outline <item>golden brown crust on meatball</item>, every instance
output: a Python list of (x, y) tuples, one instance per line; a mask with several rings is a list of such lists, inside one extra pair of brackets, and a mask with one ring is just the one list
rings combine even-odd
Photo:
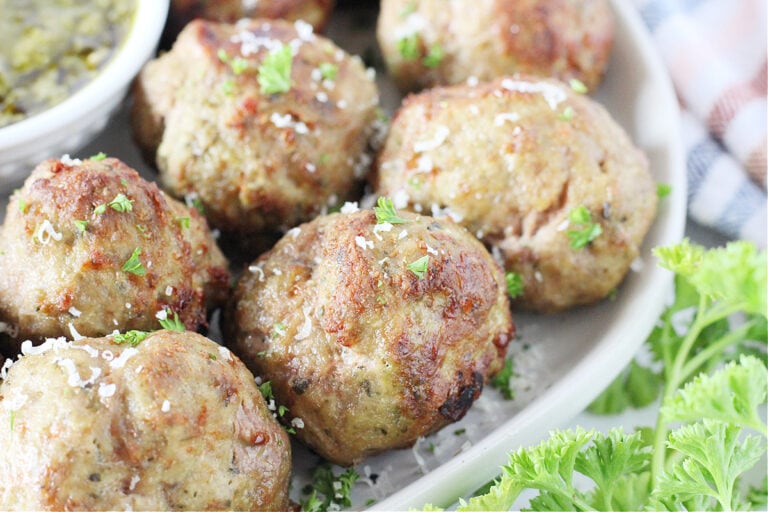
[(472, 2), (461, 0), (425, 0), (418, 2), (407, 0), (382, 0), (376, 35), (390, 71), (402, 90), (414, 90), (436, 85), (457, 84), (473, 77), (484, 81), (518, 72), (567, 80), (573, 78), (580, 79), (590, 90), (597, 87), (607, 65), (613, 42), (613, 15), (608, 0), (480, 0)]
[(215, 21), (233, 23), (243, 18), (256, 18), (285, 19), (291, 21), (302, 20), (313, 26), (315, 30), (321, 30), (327, 22), (335, 2), (331, 0), (261, 0), (249, 2), (242, 0), (172, 0), (170, 5), (169, 24), (174, 33), (178, 33), (186, 24), (196, 18), (200, 18)]
[[(293, 226), (314, 217), (327, 207), (355, 195), (368, 168), (367, 144), (375, 123), (378, 100), (377, 88), (359, 58), (349, 56), (327, 39), (313, 34), (306, 24), (259, 20), (230, 25), (199, 21), (192, 22), (182, 33), (171, 51), (145, 66), (134, 87), (133, 123), (137, 141), (155, 158), (164, 186), (177, 196), (197, 192), (212, 223), (224, 231), (255, 232)], [(264, 92), (260, 83), (265, 59), (285, 45), (295, 48), (290, 67), (291, 86), (287, 92)]]
[(57, 510), (177, 510), (287, 510), (290, 466), (290, 445), (286, 434), (273, 417), (245, 365), (225, 348), (192, 332), (158, 331), (134, 346), (115, 343), (112, 338), (84, 339), (71, 343), (61, 339), (48, 341), (41, 347), (27, 347), (27, 353), (9, 369), (6, 381), (0, 382), (0, 441), (0, 509)]
[[(235, 293), (228, 325), (234, 348), (251, 368), (271, 381), (276, 399), (289, 408), (289, 417), (304, 423), (296, 435), (328, 460), (345, 465), (357, 463), (368, 456), (392, 448), (409, 446), (417, 439), (461, 418), (479, 395), (486, 379), (502, 367), (508, 341), (514, 336), (502, 271), (472, 235), (451, 222), (403, 213), (404, 225), (378, 224), (372, 211), (324, 216), (289, 232), (271, 251), (257, 260), (241, 278)], [(425, 256), (429, 258), (422, 277), (407, 267)]]
[(10, 201), (0, 238), (4, 250), (0, 255), (0, 316), (14, 327), (16, 340), (75, 335), (98, 336), (117, 330), (137, 329), (150, 330), (159, 327), (155, 314), (169, 307), (191, 331), (206, 323), (206, 310), (222, 302), (227, 295), (230, 277), (226, 260), (216, 245), (204, 220), (194, 208), (189, 208), (169, 197), (117, 159), (107, 158), (102, 160), (64, 161), (52, 159), (40, 164)]
[[(525, 294), (513, 304), (539, 311), (556, 311), (575, 305), (592, 303), (608, 295), (624, 278), (655, 215), (657, 197), (646, 159), (600, 105), (557, 81), (515, 76), (477, 85), (439, 88), (408, 97), (394, 118), (390, 132), (377, 162), (376, 191), (418, 210), (444, 209), (497, 253), (507, 269), (523, 276)], [(585, 228), (568, 220), (571, 213), (582, 205), (604, 232), (582, 249), (572, 249), (568, 232)]]

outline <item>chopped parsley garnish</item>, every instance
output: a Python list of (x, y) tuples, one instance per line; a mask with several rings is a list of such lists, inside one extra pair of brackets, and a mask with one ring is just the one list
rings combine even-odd
[(429, 257), (430, 256), (426, 255), (407, 265), (408, 270), (412, 272), (420, 279), (424, 278), (428, 268)]
[(569, 105), (560, 113), (559, 118), (561, 120), (566, 121), (570, 121), (573, 119), (574, 113), (574, 109)]
[(88, 225), (88, 221), (84, 220), (74, 220), (73, 222), (75, 226), (76, 229), (80, 232), (85, 232), (87, 228)]
[(466, 429), (465, 428), (455, 429), (454, 434), (456, 436), (460, 436), (466, 433)]
[(135, 330), (130, 330), (123, 333), (118, 333), (114, 334), (111, 338), (114, 343), (119, 344), (126, 344), (130, 345), (134, 347), (138, 346), (149, 334), (149, 333), (145, 331)]
[(100, 152), (90, 157), (89, 160), (94, 161), (99, 161), (104, 160), (107, 156), (104, 152)]
[(218, 359), (217, 358), (216, 354), (212, 353), (208, 353), (209, 360), (210, 359), (214, 361)]
[(291, 47), (282, 43), (279, 47), (269, 52), (258, 69), (258, 82), (260, 85), (262, 94), (268, 94), (283, 93), (289, 91), (292, 85), (291, 80), (292, 52)]
[(504, 367), (490, 380), (491, 386), (499, 390), (503, 397), (508, 400), (514, 399), (514, 391), (511, 386), (511, 380), (514, 375), (513, 362), (511, 358), (506, 358)]
[(130, 273), (139, 276), (143, 276), (147, 273), (145, 268), (139, 259), (139, 255), (141, 254), (141, 247), (136, 247), (133, 252), (131, 256), (125, 262), (121, 268), (122, 271)]
[(585, 94), (588, 92), (588, 88), (586, 86), (583, 82), (576, 78), (571, 78), (569, 81), (569, 85), (574, 92), (581, 94)]
[(420, 44), (421, 42), (419, 34), (414, 34), (402, 38), (397, 41), (397, 49), (401, 56), (406, 60), (414, 60), (418, 58), (420, 54)]
[(659, 183), (658, 185), (657, 183), (657, 198), (662, 199), (670, 195), (671, 191), (671, 186), (668, 184), (663, 183)]
[(411, 221), (398, 216), (391, 199), (384, 197), (379, 197), (377, 204), (374, 208), (377, 224), (387, 223), (394, 224), (403, 224)]
[(107, 205), (103, 203), (98, 205), (94, 208), (94, 214), (96, 215), (100, 215), (106, 212)]
[(323, 79), (334, 81), (336, 77), (338, 72), (338, 68), (335, 64), (329, 63), (321, 63), (319, 67), (321, 75)]
[(569, 215), (568, 219), (571, 224), (581, 227), (583, 229), (573, 229), (566, 231), (570, 241), (570, 246), (574, 249), (580, 249), (585, 247), (603, 232), (601, 225), (593, 221), (592, 216), (585, 206), (581, 205), (572, 210)]
[(165, 314), (166, 314), (165, 318), (160, 318), (159, 321), (160, 325), (165, 329), (180, 332), (186, 332), (186, 327), (184, 323), (179, 320), (178, 314), (169, 308), (165, 308)]
[(188, 217), (180, 217), (175, 220), (179, 223), (179, 224), (181, 228), (189, 229), (190, 227), (190, 218)]
[(325, 462), (317, 466), (313, 473), (311, 484), (304, 487), (302, 491), (309, 498), (300, 500), (303, 512), (319, 512), (334, 509), (351, 507), (351, 491), (353, 484), (359, 479), (359, 474), (352, 468), (347, 469), (339, 475), (334, 474), (332, 467), (329, 463)]
[(284, 336), (286, 332), (286, 327), (283, 323), (279, 322), (273, 325), (272, 336)]
[(222, 92), (226, 95), (230, 95), (233, 93), (234, 89), (234, 80), (230, 77), (225, 80), (221, 85)]
[(238, 56), (234, 58), (230, 58), (229, 56), (223, 48), (220, 48), (217, 53), (217, 56), (221, 62), (230, 66), (231, 69), (235, 75), (240, 75), (248, 66), (248, 61)]
[(521, 295), (524, 290), (522, 278), (518, 273), (510, 271), (505, 274), (506, 287), (508, 294), (510, 298), (515, 298)]
[(266, 381), (259, 385), (258, 386), (259, 390), (266, 401), (273, 400), (274, 396), (271, 384), (271, 381)]
[(127, 198), (123, 193), (118, 193), (112, 201), (106, 204), (117, 212), (128, 212), (132, 211), (132, 204), (134, 201)]
[(442, 61), (445, 55), (444, 51), (441, 45), (437, 44), (433, 44), (429, 49), (428, 54), (422, 59), (422, 63), (429, 68), (434, 68), (438, 66)]
[(26, 213), (27, 206), (28, 206), (25, 199), (21, 197), (20, 197), (18, 201), (18, 208), (21, 213)]

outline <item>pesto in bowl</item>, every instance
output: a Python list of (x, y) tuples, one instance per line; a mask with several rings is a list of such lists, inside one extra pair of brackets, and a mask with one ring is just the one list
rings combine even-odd
[(0, 0), (0, 102), (0, 127), (23, 120), (61, 102), (92, 80), (116, 52), (127, 36), (136, 10), (136, 0)]

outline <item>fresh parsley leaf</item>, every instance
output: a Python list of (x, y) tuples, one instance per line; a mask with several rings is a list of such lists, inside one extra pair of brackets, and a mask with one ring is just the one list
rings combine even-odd
[(414, 273), (419, 279), (423, 279), (427, 273), (429, 260), (429, 256), (426, 255), (422, 257), (407, 265), (407, 269)]
[(422, 62), (426, 67), (431, 68), (435, 68), (439, 66), (443, 59), (445, 55), (445, 53), (441, 45), (437, 44), (431, 45), (427, 54), (422, 60)]
[(338, 71), (338, 66), (332, 63), (325, 62), (320, 64), (319, 68), (321, 75), (323, 79), (332, 81), (336, 78)]
[(750, 356), (742, 356), (737, 364), (734, 360), (712, 375), (700, 374), (673, 395), (665, 404), (662, 409), (668, 421), (678, 421), (693, 422), (703, 418), (711, 419), (755, 430), (768, 436), (768, 426), (762, 421), (758, 407), (765, 402), (768, 391), (768, 369), (758, 358)]
[(575, 111), (574, 110), (569, 104), (558, 116), (560, 120), (566, 121), (570, 121), (573, 119)]
[(581, 249), (585, 247), (603, 233), (600, 223), (593, 222), (592, 216), (585, 206), (581, 205), (570, 211), (568, 219), (570, 224), (580, 227), (582, 229), (573, 229), (566, 231), (570, 241), (570, 247), (574, 249)]
[(106, 212), (107, 204), (102, 203), (102, 204), (97, 205), (94, 209), (94, 214), (96, 215), (100, 215)]
[(126, 344), (130, 345), (134, 347), (138, 346), (149, 334), (148, 332), (136, 330), (130, 330), (123, 333), (116, 333), (110, 337), (113, 343), (120, 344)]
[(386, 223), (395, 224), (403, 224), (411, 221), (398, 216), (394, 206), (393, 201), (389, 198), (383, 197), (379, 197), (377, 201), (377, 206), (374, 207), (374, 211), (376, 218), (378, 224)]
[(515, 298), (523, 294), (524, 288), (522, 277), (518, 274), (511, 271), (505, 272), (505, 277), (507, 292), (510, 298)]
[(291, 80), (292, 54), (291, 46), (281, 44), (280, 46), (270, 51), (266, 56), (258, 69), (258, 76), (257, 80), (260, 85), (262, 94), (269, 94), (284, 93), (290, 90), (292, 84)]
[(169, 308), (165, 308), (165, 318), (157, 319), (162, 327), (162, 328), (179, 332), (184, 332), (187, 330), (185, 325), (179, 318), (178, 314)]
[(670, 195), (672, 189), (670, 185), (668, 184), (662, 183), (658, 183), (657, 186), (657, 196), (660, 200)]
[(186, 217), (180, 217), (176, 219), (182, 229), (189, 229), (190, 227), (190, 218), (185, 216)]
[[(738, 506), (738, 494), (735, 489), (738, 478), (758, 461), (766, 450), (758, 437), (749, 435), (740, 440), (741, 429), (735, 425), (713, 420), (705, 419), (701, 422), (683, 426), (671, 433), (667, 445), (683, 457), (672, 460), (671, 468), (661, 474), (654, 497), (662, 499), (684, 501), (692, 498), (708, 496), (718, 503), (721, 510), (735, 510)], [(712, 510), (716, 509), (710, 504), (705, 509)]]
[(121, 270), (138, 276), (143, 276), (147, 273), (145, 268), (139, 259), (141, 252), (141, 247), (136, 247), (131, 255), (127, 261), (122, 265)]
[(104, 152), (100, 152), (90, 157), (89, 160), (94, 161), (99, 161), (104, 160), (107, 156)]
[(514, 399), (515, 394), (511, 384), (512, 377), (515, 375), (513, 361), (511, 358), (506, 358), (504, 367), (490, 380), (491, 386), (499, 390), (503, 397), (508, 400)]
[(25, 199), (23, 197), (19, 197), (18, 202), (18, 208), (21, 213), (26, 213), (27, 207), (28, 206)]
[(663, 380), (660, 374), (647, 367), (641, 365), (633, 360), (628, 367), (589, 405), (588, 410), (595, 414), (617, 414), (628, 408), (641, 408), (651, 404), (658, 398)]
[(401, 56), (406, 60), (414, 60), (418, 58), (420, 53), (421, 40), (419, 34), (411, 34), (413, 35), (405, 36), (397, 41), (397, 49)]

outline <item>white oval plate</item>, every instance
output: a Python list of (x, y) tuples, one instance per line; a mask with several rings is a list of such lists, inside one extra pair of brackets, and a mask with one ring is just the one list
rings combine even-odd
[[(488, 387), (463, 420), (417, 443), (413, 450), (397, 450), (369, 459), (355, 469), (363, 476), (353, 490), (353, 507), (359, 510), (375, 499), (372, 509), (389, 511), (423, 507), (426, 502), (446, 507), (498, 475), (509, 451), (530, 444), (582, 411), (633, 357), (656, 321), (671, 289), (671, 274), (656, 267), (650, 249), (678, 241), (683, 237), (686, 206), (686, 179), (679, 130), (678, 106), (667, 75), (653, 49), (641, 20), (626, 0), (612, 0), (617, 19), (616, 42), (606, 79), (595, 97), (602, 102), (648, 156), (655, 180), (671, 185), (671, 195), (661, 201), (657, 219), (645, 241), (637, 269), (630, 273), (613, 301), (555, 316), (515, 315), (519, 338), (509, 348), (515, 361), (515, 400), (505, 401), (497, 391)], [(110, 122), (106, 130), (78, 156), (86, 157), (101, 151), (124, 160), (148, 177), (154, 177), (131, 140), (125, 107)], [(361, 28), (360, 17), (376, 20), (370, 13), (363, 17), (362, 7), (338, 8), (328, 34), (349, 52), (361, 54), (376, 44), (371, 28)], [(294, 480), (291, 493), (297, 501), (319, 458), (294, 443)], [(384, 76), (379, 76), (383, 103), (393, 109), (399, 98)]]

